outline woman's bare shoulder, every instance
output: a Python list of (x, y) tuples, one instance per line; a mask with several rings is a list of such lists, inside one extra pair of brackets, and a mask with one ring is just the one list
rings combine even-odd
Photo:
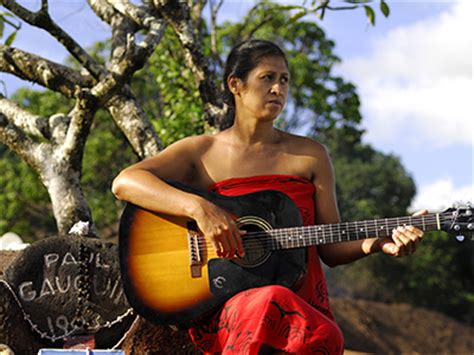
[(203, 154), (214, 144), (215, 140), (214, 136), (210, 135), (202, 134), (204, 135), (199, 135), (186, 137), (175, 142), (170, 145), (163, 150), (160, 154), (180, 154), (184, 153), (188, 155), (188, 157), (195, 156), (199, 156)]
[(202, 135), (189, 136), (179, 140), (173, 143), (170, 147), (172, 146), (191, 147), (193, 148), (201, 146), (206, 146), (213, 143), (214, 139), (215, 139), (213, 135), (201, 134)]
[(311, 138), (303, 136), (293, 134), (285, 132), (282, 132), (284, 138), (288, 146), (291, 149), (295, 151), (295, 153), (307, 155), (312, 156), (316, 158), (324, 158), (328, 156), (328, 151), (325, 145)]

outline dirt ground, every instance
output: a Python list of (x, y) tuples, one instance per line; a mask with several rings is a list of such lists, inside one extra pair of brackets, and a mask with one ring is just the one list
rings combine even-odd
[[(413, 307), (406, 304), (385, 304), (371, 301), (336, 298), (332, 298), (331, 303), (336, 319), (344, 334), (345, 338), (346, 355), (352, 355), (364, 353), (389, 354), (474, 354), (474, 327), (456, 321), (439, 313)], [(125, 340), (123, 347), (128, 354), (192, 354), (197, 353), (190, 343), (186, 333), (181, 331), (175, 332), (168, 328), (157, 327), (142, 320), (135, 325), (135, 329)], [(0, 278), (2, 278), (4, 269), (13, 259), (16, 253), (0, 251)]]

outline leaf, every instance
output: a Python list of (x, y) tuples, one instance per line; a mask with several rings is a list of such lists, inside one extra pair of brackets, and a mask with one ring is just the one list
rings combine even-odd
[(301, 18), (307, 14), (307, 13), (306, 9), (303, 10), (295, 14), (289, 19), (288, 23), (291, 24), (295, 23), (296, 22)]
[(375, 13), (373, 9), (369, 6), (365, 5), (364, 6), (365, 11), (370, 23), (373, 25), (375, 25)]
[(388, 17), (390, 13), (390, 9), (387, 3), (383, 0), (381, 0), (380, 7), (381, 11), (385, 17)]
[(11, 33), (6, 40), (5, 43), (6, 46), (10, 46), (12, 44), (16, 37), (17, 33), (17, 31), (16, 31), (12, 33)]

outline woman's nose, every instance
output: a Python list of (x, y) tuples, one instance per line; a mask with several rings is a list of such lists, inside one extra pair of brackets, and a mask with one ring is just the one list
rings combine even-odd
[(281, 84), (277, 82), (277, 83), (274, 84), (271, 88), (271, 93), (278, 95), (281, 95), (283, 91), (282, 88)]

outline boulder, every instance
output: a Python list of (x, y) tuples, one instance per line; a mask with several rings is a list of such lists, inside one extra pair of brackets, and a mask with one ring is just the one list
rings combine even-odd
[[(117, 252), (117, 246), (97, 239), (70, 236), (68, 237), (51, 237), (37, 242), (20, 252), (5, 271), (4, 278), (13, 292), (19, 308), (31, 329), (42, 344), (46, 342), (61, 344), (74, 336), (94, 334), (97, 347), (108, 348), (116, 344), (130, 326), (135, 317), (125, 297), (122, 287)], [(2, 332), (8, 333), (4, 336), (11, 339), (12, 333), (20, 324), (10, 323), (10, 327)], [(16, 352), (14, 346), (6, 343)]]

